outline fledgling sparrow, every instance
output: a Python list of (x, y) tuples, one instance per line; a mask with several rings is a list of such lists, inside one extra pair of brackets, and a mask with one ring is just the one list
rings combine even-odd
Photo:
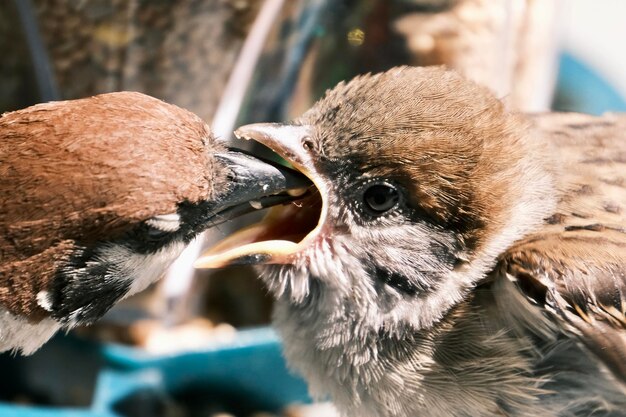
[(207, 253), (196, 266), (215, 267), (239, 263), (260, 263), (262, 279), (276, 299), (274, 322), (283, 339), (289, 365), (305, 377), (315, 397), (330, 396), (343, 415), (356, 417), (463, 416), (626, 416), (626, 237), (624, 211), (626, 207), (626, 116), (614, 115), (547, 114), (528, 117), (510, 112), (488, 90), (444, 69), (401, 67), (381, 74), (361, 76), (337, 86), (302, 116), (291, 123), (248, 125), (235, 132), (240, 137), (257, 140), (277, 152), (312, 180), (319, 193), (289, 206), (274, 208), (262, 222), (230, 236)]
[(157, 279), (192, 239), (206, 228), (254, 209), (248, 202), (254, 199), (256, 208), (291, 200), (288, 189), (310, 184), (302, 175), (225, 147), (213, 137), (208, 126), (192, 113), (143, 94), (123, 92), (107, 94), (80, 100), (46, 103), (3, 115), (0, 119), (0, 351), (17, 350), (25, 354), (32, 353), (58, 330), (93, 322), (124, 297), (142, 290)]

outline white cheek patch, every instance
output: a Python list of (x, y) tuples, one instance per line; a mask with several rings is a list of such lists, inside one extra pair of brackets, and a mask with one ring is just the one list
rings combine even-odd
[(33, 353), (38, 349), (46, 342), (61, 328), (61, 324), (50, 318), (46, 318), (36, 323), (32, 323), (22, 317), (11, 314), (10, 312), (0, 307), (0, 352), (9, 351), (19, 351), (24, 355), (29, 355)]
[(176, 213), (169, 213), (171, 214), (159, 215), (147, 220), (145, 223), (150, 226), (156, 229), (167, 232), (173, 232), (177, 231), (180, 227), (180, 216)]
[[(175, 242), (152, 254), (138, 254), (121, 245), (111, 245), (104, 248), (99, 252), (99, 257), (102, 261), (116, 265), (119, 269), (119, 275), (115, 275), (115, 279), (132, 281), (127, 295), (137, 293), (159, 279), (167, 268), (180, 254), (186, 246), (183, 242)], [(19, 351), (24, 355), (32, 354), (46, 342), (62, 327), (68, 327), (50, 318), (46, 318), (34, 324), (22, 317), (14, 315), (0, 306), (0, 352), (9, 351)], [(51, 311), (53, 305), (49, 291), (42, 290), (37, 293), (36, 298), (37, 304), (46, 311)], [(76, 309), (69, 318), (69, 323), (74, 323), (82, 309)]]
[(151, 254), (139, 254), (122, 245), (111, 245), (101, 250), (99, 254), (99, 258), (107, 262), (114, 264), (120, 271), (119, 279), (132, 281), (131, 286), (127, 294), (127, 296), (141, 291), (159, 279), (170, 265), (180, 254), (186, 246), (183, 242), (174, 242)]
[(36, 296), (37, 304), (43, 309), (47, 311), (52, 311), (52, 302), (50, 299), (50, 295), (48, 291), (43, 290), (38, 292)]

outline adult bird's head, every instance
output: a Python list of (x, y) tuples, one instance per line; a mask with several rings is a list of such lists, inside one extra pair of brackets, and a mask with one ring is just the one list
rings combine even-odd
[(541, 145), (530, 141), (522, 119), (509, 111), (484, 88), (440, 68), (415, 68), (401, 67), (381, 74), (361, 76), (337, 86), (302, 116), (289, 124), (254, 124), (237, 129), (236, 136), (264, 143), (312, 180), (319, 192), (291, 205), (271, 209), (265, 220), (225, 239), (196, 263), (200, 267), (218, 267), (235, 263), (264, 263), (262, 278), (276, 296), (296, 306), (314, 306), (320, 321), (325, 312), (337, 312), (327, 316), (329, 321), (352, 318), (358, 330), (391, 332), (427, 328), (446, 314), (493, 265), (499, 253), (517, 239), (535, 228), (554, 208), (552, 179), (542, 159)]
[(205, 229), (240, 214), (254, 210), (249, 201), (258, 207), (281, 203), (293, 198), (285, 191), (311, 184), (299, 174), (227, 148), (213, 137), (208, 126), (192, 113), (140, 93), (112, 93), (81, 100), (47, 103), (3, 115), (0, 119), (0, 334), (0, 350), (17, 348), (30, 353), (59, 328), (92, 322), (106, 312), (119, 299), (141, 290), (156, 280), (192, 239)]

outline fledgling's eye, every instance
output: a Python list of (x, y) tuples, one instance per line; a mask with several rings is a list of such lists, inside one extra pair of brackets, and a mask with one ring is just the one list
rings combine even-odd
[(363, 201), (367, 208), (376, 214), (382, 214), (394, 208), (398, 203), (400, 198), (398, 190), (392, 185), (384, 183), (370, 185), (363, 193)]

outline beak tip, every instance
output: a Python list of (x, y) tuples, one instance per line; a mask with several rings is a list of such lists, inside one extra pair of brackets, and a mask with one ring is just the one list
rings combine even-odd
[(193, 264), (194, 269), (218, 269), (230, 266), (236, 266), (257, 265), (267, 263), (272, 259), (271, 255), (263, 253), (257, 254), (249, 254), (241, 256), (224, 257), (223, 259), (219, 256), (205, 256), (198, 258)]
[(237, 139), (248, 140), (249, 140), (249, 138), (244, 136), (242, 129), (246, 127), (244, 126), (239, 128), (234, 131), (234, 135)]
[(238, 127), (235, 131), (234, 134), (237, 139), (248, 140), (257, 140), (266, 138), (271, 136), (271, 129), (278, 125), (274, 123), (254, 123)]
[(211, 267), (207, 266), (207, 265), (205, 257), (201, 257), (203, 258), (198, 258), (193, 264), (194, 269), (208, 269)]
[(202, 256), (196, 260), (193, 264), (194, 269), (217, 269), (224, 268), (230, 264), (221, 261), (213, 256)]

